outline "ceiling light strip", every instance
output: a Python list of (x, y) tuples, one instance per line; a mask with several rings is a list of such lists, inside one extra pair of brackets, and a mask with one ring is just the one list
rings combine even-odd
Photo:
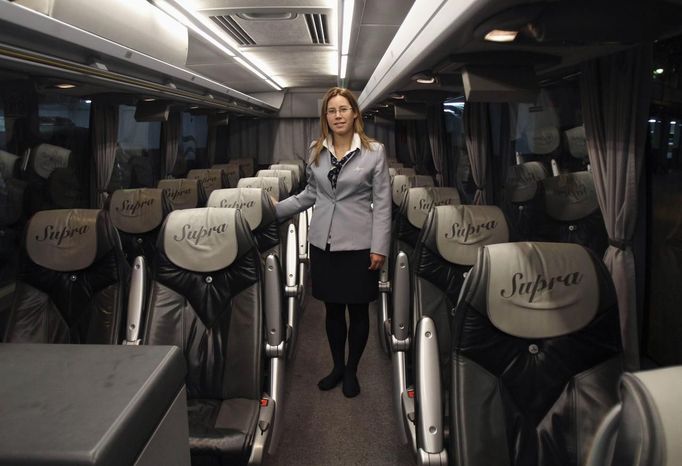
[(349, 55), (349, 50), (351, 31), (353, 18), (354, 8), (354, 0), (344, 0), (343, 4), (342, 43), (341, 55)]

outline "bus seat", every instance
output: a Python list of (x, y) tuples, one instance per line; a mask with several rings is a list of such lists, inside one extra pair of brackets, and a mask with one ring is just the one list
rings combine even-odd
[(255, 159), (248, 157), (244, 157), (242, 158), (232, 158), (227, 162), (233, 162), (238, 164), (240, 168), (240, 178), (253, 177), (255, 172)]
[(389, 167), (389, 174), (391, 178), (392, 178), (397, 175), (415, 176), (416, 172), (414, 168), (399, 167), (393, 168)]
[(293, 158), (291, 159), (279, 159), (274, 163), (281, 164), (286, 164), (290, 165), (291, 164), (299, 166), (299, 171), (302, 175), (303, 180), (301, 181), (304, 183), (306, 182), (305, 178), (306, 168), (307, 165), (304, 159)]
[(682, 445), (679, 440), (682, 427), (682, 406), (678, 397), (682, 389), (682, 366), (670, 367), (633, 373), (626, 373), (622, 376), (619, 387), (620, 403), (613, 408), (602, 422), (590, 450), (587, 466), (653, 466), (664, 465), (669, 466), (682, 464)]
[(599, 257), (603, 256), (608, 245), (608, 236), (602, 215), (599, 207), (593, 178), (591, 173), (587, 171), (582, 171), (546, 178), (540, 181), (540, 190), (544, 199), (544, 209), (547, 222), (541, 238), (546, 241), (568, 242), (580, 244), (587, 247), (596, 253)]
[(395, 159), (387, 159), (387, 163), (389, 168), (403, 168), (403, 163), (399, 162)]
[(432, 177), (427, 175), (416, 175), (412, 176), (406, 175), (395, 175), (391, 180), (393, 208), (393, 214), (395, 215), (399, 209), (403, 199), (408, 189), (414, 187), (420, 187), (435, 186), (435, 184)]
[(71, 151), (65, 148), (49, 144), (42, 143), (32, 148), (27, 152), (21, 176), (24, 180), (28, 182), (30, 188), (27, 192), (29, 213), (32, 214), (41, 210), (52, 208), (49, 201), (49, 196), (47, 182), (48, 178), (56, 169), (69, 167), (71, 162)]
[(204, 207), (208, 197), (202, 184), (196, 179), (184, 178), (186, 179), (165, 179), (158, 182), (158, 187), (166, 191), (169, 198), (172, 203), (173, 210), (178, 210), (191, 208)]
[[(268, 293), (264, 293), (263, 272), (260, 255), (249, 226), (237, 209), (207, 207), (174, 211), (168, 215), (160, 233), (159, 245), (153, 267), (146, 326), (143, 342), (148, 345), (175, 345), (180, 347), (186, 359), (188, 370), (186, 378), (190, 432), (189, 441), (193, 464), (234, 464), (259, 463), (257, 456), (267, 449), (276, 404), (263, 390), (263, 353), (272, 354), (263, 343), (266, 328), (269, 342), (270, 324), (265, 327), (262, 308), (268, 301)], [(281, 328), (275, 331), (281, 337)]]
[(17, 178), (19, 174), (19, 162), (20, 157), (14, 154), (7, 152), (3, 150), (0, 150), (0, 177), (5, 180), (13, 178)]
[(94, 209), (40, 211), (31, 218), (26, 226), (25, 247), (21, 254), (16, 290), (8, 318), (4, 342), (116, 344), (122, 340), (126, 305), (129, 269), (120, 247), (120, 241), (106, 211)]
[(544, 209), (539, 205), (537, 193), (539, 181), (547, 177), (546, 167), (540, 162), (532, 161), (509, 167), (505, 184), (505, 212), (509, 220), (512, 238), (513, 240), (524, 241), (539, 239), (537, 232), (538, 226), (544, 223)]
[(242, 188), (259, 188), (265, 191), (276, 201), (280, 201), (288, 197), (288, 194), (284, 183), (284, 179), (273, 176), (269, 177), (261, 176), (263, 177), (249, 177), (240, 179), (237, 187)]
[(130, 265), (137, 256), (143, 256), (148, 263), (153, 259), (155, 252), (157, 239), (160, 228), (165, 218), (172, 209), (172, 204), (165, 190), (157, 188), (140, 188), (134, 189), (117, 190), (108, 198), (105, 207), (108, 211), (112, 223), (119, 233), (124, 253)]
[(269, 169), (265, 170), (259, 170), (256, 174), (257, 177), (277, 177), (283, 179), (286, 190), (287, 196), (293, 194), (295, 190), (294, 175), (290, 170), (272, 170)]
[(269, 170), (288, 170), (292, 171), (292, 182), (295, 191), (299, 191), (303, 186), (303, 182), (305, 177), (305, 173), (300, 171), (298, 164), (289, 164), (277, 163), (269, 166)]
[[(394, 313), (390, 330), (395, 340), (405, 342), (402, 346), (406, 352), (410, 349), (408, 338), (418, 334), (415, 329), (422, 318), (427, 317), (432, 323), (439, 336), (436, 356), (440, 361), (438, 377), (443, 379), (443, 386), (449, 387), (449, 353), (451, 345), (450, 331), (452, 312), (456, 305), (464, 281), (476, 259), (478, 250), (483, 246), (508, 242), (509, 230), (503, 211), (495, 206), (443, 205), (432, 208), (423, 224), (422, 233), (417, 242), (408, 267), (396, 267), (395, 281), (411, 283), (413, 288), (411, 296), (409, 285), (396, 290), (394, 298)], [(416, 360), (413, 373), (408, 373), (403, 386), (400, 387), (394, 379), (395, 401), (399, 406), (409, 383), (416, 379), (412, 376), (422, 370), (421, 360)], [(393, 364), (404, 364), (405, 357), (396, 353)], [(411, 410), (406, 409), (402, 414), (403, 426), (411, 427), (405, 422)], [(411, 434), (412, 445), (416, 452), (422, 446), (416, 443)], [(397, 260), (407, 264), (407, 257), (403, 256)], [(410, 296), (414, 297), (411, 313), (409, 304)], [(411, 277), (399, 277), (399, 273), (403, 275), (411, 273)], [(406, 372), (401, 368), (396, 368), (395, 372)]]
[[(524, 242), (491, 245), (480, 249), (476, 261), (465, 282), (452, 321), (450, 416), (450, 454), (456, 465), (583, 465), (599, 423), (617, 401), (617, 382), (622, 372), (622, 351), (617, 301), (612, 280), (603, 262), (587, 249), (577, 244)], [(427, 379), (416, 382), (428, 384)]]
[(82, 188), (75, 171), (71, 168), (57, 168), (52, 171), (47, 180), (47, 191), (49, 207), (59, 209), (84, 208), (87, 204)]
[(226, 175), (222, 169), (193, 169), (188, 172), (187, 178), (200, 180), (199, 181), (208, 197), (213, 190), (227, 188), (229, 183)]
[(232, 188), (236, 188), (240, 177), (240, 165), (236, 162), (232, 162), (224, 164), (216, 164), (212, 165), (211, 169), (222, 169), (227, 179), (227, 187)]

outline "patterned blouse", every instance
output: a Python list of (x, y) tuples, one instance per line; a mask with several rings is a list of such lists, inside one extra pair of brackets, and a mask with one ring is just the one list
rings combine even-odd
[(330, 160), (332, 167), (329, 172), (327, 176), (331, 183), (332, 189), (336, 189), (338, 177), (341, 170), (350, 159), (359, 151), (355, 150), (345, 155), (342, 159), (338, 160), (330, 151)]

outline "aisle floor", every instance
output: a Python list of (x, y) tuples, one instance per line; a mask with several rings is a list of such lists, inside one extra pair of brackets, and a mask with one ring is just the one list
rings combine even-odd
[(376, 312), (376, 303), (370, 304), (370, 331), (369, 340), (361, 361), (358, 373), (361, 389), (360, 395), (352, 399), (344, 398), (340, 386), (330, 391), (322, 392), (317, 387), (317, 381), (328, 373), (332, 364), (324, 327), (324, 304), (308, 295), (305, 310), (302, 317), (297, 351), (292, 362), (288, 360), (283, 428), (278, 450), (275, 455), (268, 458), (266, 464), (270, 466), (307, 465), (415, 465), (407, 446), (401, 445), (391, 397), (391, 362), (382, 350), (378, 338)]

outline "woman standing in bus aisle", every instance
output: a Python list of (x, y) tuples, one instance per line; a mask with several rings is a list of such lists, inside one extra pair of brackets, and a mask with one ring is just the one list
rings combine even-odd
[[(333, 370), (317, 384), (321, 390), (330, 390), (341, 382), (345, 397), (355, 397), (361, 392), (357, 376), (357, 368), (368, 338), (369, 330), (368, 306), (378, 295), (378, 274), (389, 251), (391, 220), (391, 202), (390, 179), (383, 145), (369, 138), (365, 133), (361, 114), (356, 100), (350, 90), (335, 87), (328, 90), (322, 101), (320, 119), (321, 135), (311, 146), (310, 162), (307, 169), (308, 185), (304, 191), (277, 204), (276, 211), (278, 219), (285, 219), (316, 204), (309, 231), (312, 291), (313, 296), (325, 303), (326, 313), (325, 326), (333, 361)], [(346, 334), (349, 342), (348, 358), (345, 362)], [(345, 310), (348, 306), (350, 324), (347, 330)]]

